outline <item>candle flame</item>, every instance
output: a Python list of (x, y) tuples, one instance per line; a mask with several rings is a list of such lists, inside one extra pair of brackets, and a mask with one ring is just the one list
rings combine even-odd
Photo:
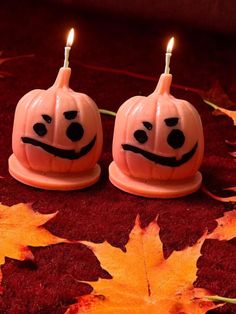
[(165, 52), (170, 53), (171, 53), (174, 45), (174, 37), (172, 37), (169, 41), (167, 47), (167, 51)]
[(71, 47), (73, 43), (74, 39), (74, 28), (71, 28), (71, 29), (68, 35), (67, 40), (66, 46), (69, 47)]

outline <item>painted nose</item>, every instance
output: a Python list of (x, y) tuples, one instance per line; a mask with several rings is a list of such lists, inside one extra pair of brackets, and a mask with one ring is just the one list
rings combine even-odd
[(184, 145), (185, 139), (185, 137), (182, 131), (177, 129), (173, 129), (169, 134), (167, 138), (168, 145), (175, 149), (179, 149), (180, 148)]
[(67, 137), (73, 142), (79, 141), (83, 136), (84, 132), (84, 130), (81, 124), (77, 122), (72, 122), (67, 129), (66, 132)]

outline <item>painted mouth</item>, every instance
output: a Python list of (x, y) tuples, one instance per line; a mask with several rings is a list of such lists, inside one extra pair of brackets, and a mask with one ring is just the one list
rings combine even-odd
[(23, 137), (21, 138), (23, 142), (23, 143), (27, 144), (31, 144), (31, 145), (40, 147), (47, 152), (51, 154), (64, 159), (75, 160), (80, 158), (87, 154), (93, 147), (96, 141), (96, 134), (94, 137), (86, 146), (82, 147), (80, 151), (61, 149), (44, 143), (32, 138), (27, 137)]
[(121, 145), (124, 150), (134, 152), (132, 153), (140, 154), (147, 159), (161, 165), (171, 167), (178, 167), (189, 161), (192, 158), (196, 151), (198, 146), (197, 142), (192, 149), (188, 152), (183, 155), (181, 159), (177, 160), (176, 157), (166, 157), (154, 154), (154, 153), (149, 152), (142, 149), (129, 144), (123, 144)]

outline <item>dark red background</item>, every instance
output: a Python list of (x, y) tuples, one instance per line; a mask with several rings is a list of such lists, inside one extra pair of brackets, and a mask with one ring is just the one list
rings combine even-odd
[[(115, 110), (128, 98), (136, 94), (147, 95), (155, 88), (156, 82), (138, 79), (113, 73), (97, 71), (82, 66), (86, 64), (127, 70), (158, 77), (164, 68), (164, 52), (168, 38), (173, 35), (177, 38), (171, 65), (171, 71), (173, 75), (173, 83), (194, 87), (207, 91), (217, 80), (234, 101), (236, 101), (236, 38), (195, 28), (192, 24), (172, 23), (170, 19), (163, 22), (144, 22), (134, 18), (110, 17), (106, 15), (86, 14), (81, 11), (46, 2), (9, 2), (1, 5), (0, 16), (0, 48), (3, 52), (3, 56), (14, 56), (26, 54), (34, 54), (33, 58), (17, 60), (0, 65), (0, 70), (12, 73), (13, 77), (0, 80), (0, 148), (0, 175), (4, 177), (0, 181), (0, 200), (3, 204), (10, 205), (20, 202), (32, 202), (34, 209), (44, 213), (59, 211), (58, 215), (45, 226), (56, 235), (70, 239), (99, 242), (107, 240), (114, 246), (121, 247), (125, 245), (137, 214), (141, 216), (142, 224), (146, 225), (158, 215), (165, 255), (167, 257), (174, 251), (194, 244), (207, 228), (211, 231), (216, 227), (215, 219), (223, 215), (224, 211), (233, 210), (233, 205), (214, 201), (200, 191), (190, 196), (174, 200), (161, 200), (145, 199), (124, 193), (112, 186), (108, 179), (107, 168), (112, 159), (111, 148), (114, 119), (110, 117), (103, 117), (104, 137), (104, 147), (100, 163), (102, 167), (102, 178), (96, 185), (83, 191), (63, 192), (44, 191), (28, 187), (14, 180), (8, 173), (7, 160), (11, 153), (11, 132), (15, 107), (19, 99), (29, 90), (37, 88), (47, 88), (52, 84), (63, 61), (63, 49), (66, 35), (70, 27), (74, 26), (76, 30), (76, 39), (71, 54), (70, 64), (72, 68), (71, 87), (77, 91), (85, 92), (93, 98), (100, 108)], [(80, 280), (94, 280), (100, 276), (104, 276), (95, 257), (90, 250), (79, 244), (62, 244), (45, 248), (33, 248), (36, 262), (20, 262), (6, 258), (6, 264), (2, 267), (4, 292), (0, 297), (0, 313), (15, 314), (35, 313), (52, 314), (64, 313), (69, 305), (75, 301), (75, 297), (92, 290), (88, 285), (82, 284)], [(201, 169), (205, 183), (211, 191), (220, 193), (223, 187), (236, 185), (235, 175), (236, 165), (224, 141), (235, 139), (234, 127), (229, 117), (212, 117), (212, 111), (196, 94), (172, 88), (173, 95), (189, 100), (197, 108), (201, 115), (204, 127), (206, 148), (203, 164)], [(210, 289), (214, 293), (236, 298), (236, 241), (223, 242), (212, 240), (204, 244), (203, 255), (199, 261), (199, 275), (196, 285)], [(236, 313), (236, 306), (226, 306), (221, 310), (211, 312), (229, 314)]]

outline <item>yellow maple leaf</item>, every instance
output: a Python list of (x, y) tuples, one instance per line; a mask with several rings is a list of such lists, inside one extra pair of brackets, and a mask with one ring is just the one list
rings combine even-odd
[(236, 235), (236, 210), (232, 211), (230, 211), (225, 213), (224, 216), (218, 219), (217, 218), (218, 225), (214, 230), (214, 232), (208, 235), (207, 238), (209, 239), (228, 240), (235, 237)]
[(236, 214), (227, 214), (218, 221), (219, 225), (211, 235), (206, 234), (193, 246), (178, 252), (174, 252), (167, 260), (163, 259), (162, 244), (159, 237), (159, 228), (156, 221), (152, 222), (146, 229), (141, 229), (139, 221), (137, 220), (133, 229), (130, 234), (129, 240), (126, 246), (126, 253), (105, 242), (101, 244), (96, 244), (88, 242), (81, 242), (90, 247), (100, 262), (102, 267), (108, 271), (111, 275), (113, 279), (102, 279), (92, 283), (93, 293), (78, 298), (78, 303), (73, 305), (67, 310), (66, 314), (167, 314), (201, 314), (205, 313), (209, 310), (217, 307), (214, 303), (206, 299), (201, 299), (209, 294), (206, 290), (194, 288), (193, 284), (196, 279), (197, 268), (196, 264), (199, 257), (202, 244), (206, 238), (213, 238), (228, 239), (235, 236), (236, 220)]
[[(28, 246), (38, 247), (39, 246), (46, 246), (59, 243), (69, 243), (68, 240), (55, 236), (41, 226), (54, 217), (58, 213), (48, 214), (42, 214), (34, 211), (29, 204), (20, 203), (10, 207), (0, 204), (0, 233), (1, 237), (0, 246), (0, 266), (5, 263), (5, 257), (7, 257), (19, 260), (34, 259), (33, 255)], [(0, 282), (1, 284), (2, 275), (0, 271)]]

